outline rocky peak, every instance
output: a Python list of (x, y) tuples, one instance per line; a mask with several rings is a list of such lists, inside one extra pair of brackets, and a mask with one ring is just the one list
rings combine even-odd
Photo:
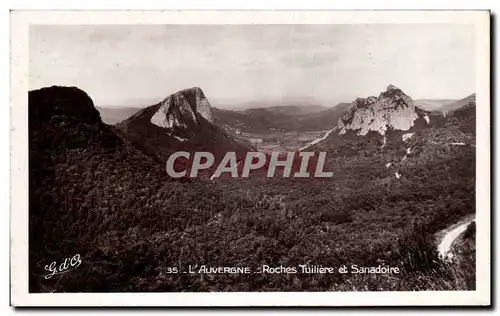
[(366, 135), (369, 131), (374, 131), (384, 135), (389, 128), (396, 130), (408, 130), (414, 125), (414, 121), (418, 118), (412, 99), (401, 90), (393, 85), (389, 85), (385, 91), (381, 93), (378, 97), (372, 96), (365, 98), (358, 98), (353, 102), (348, 110), (339, 120), (338, 125), (339, 133), (344, 134), (348, 130), (358, 130), (358, 135)]
[(83, 91), (76, 87), (54, 86), (34, 90), (29, 92), (29, 115), (33, 122), (41, 124), (46, 122), (63, 121), (67, 123), (71, 122), (75, 124), (79, 123), (94, 124), (101, 123), (100, 115), (94, 106), (93, 102), (89, 96)]
[(400, 89), (395, 86), (391, 84), (387, 87), (386, 92), (392, 90), (397, 90), (401, 91)]
[(151, 122), (156, 125), (165, 128), (178, 128), (185, 129), (198, 126), (199, 122), (200, 116), (213, 124), (213, 119), (212, 108), (200, 87), (193, 87), (179, 91), (171, 95), (162, 101), (158, 109), (151, 119)]
[[(86, 92), (76, 87), (53, 86), (30, 91), (28, 97), (28, 102), (30, 153), (43, 160), (43, 153), (60, 151), (64, 152), (70, 149), (85, 148), (95, 145), (105, 148), (111, 148), (121, 143), (120, 139), (109, 130), (108, 126), (102, 123), (99, 113), (95, 107), (93, 102)], [(30, 162), (38, 159), (33, 158)]]

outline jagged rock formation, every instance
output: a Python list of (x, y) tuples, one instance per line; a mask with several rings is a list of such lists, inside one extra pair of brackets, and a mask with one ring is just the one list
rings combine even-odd
[(414, 121), (419, 117), (411, 98), (398, 88), (390, 84), (386, 91), (381, 93), (379, 97), (371, 96), (367, 98), (359, 98), (354, 101), (349, 109), (338, 121), (339, 134), (344, 134), (349, 130), (358, 130), (357, 134), (363, 136), (372, 130), (384, 136), (388, 129), (401, 130), (407, 131), (414, 125)]
[(402, 141), (405, 142), (406, 142), (412, 138), (412, 136), (416, 133), (406, 133), (402, 135)]
[(210, 151), (216, 156), (216, 161), (224, 156), (227, 151), (234, 151), (238, 153), (238, 157), (243, 156), (250, 147), (240, 142), (213, 123), (212, 109), (201, 88), (196, 87), (179, 91), (169, 96), (159, 103), (145, 108), (121, 123), (117, 124), (117, 128), (131, 141), (145, 152), (164, 161), (175, 151)]
[(171, 95), (161, 102), (159, 109), (151, 118), (151, 123), (164, 128), (179, 128), (184, 129), (199, 125), (198, 114), (211, 123), (214, 122), (213, 117), (212, 108), (200, 87), (194, 87), (179, 91)]

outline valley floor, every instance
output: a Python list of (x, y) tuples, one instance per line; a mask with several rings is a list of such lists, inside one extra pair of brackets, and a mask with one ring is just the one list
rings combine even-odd
[(310, 142), (321, 137), (330, 130), (323, 130), (321, 131), (304, 131), (282, 132), (277, 131), (261, 132), (252, 132), (254, 133), (244, 132), (237, 136), (239, 139), (250, 143), (256, 147), (258, 151), (267, 152), (285, 152), (296, 151), (306, 145)]

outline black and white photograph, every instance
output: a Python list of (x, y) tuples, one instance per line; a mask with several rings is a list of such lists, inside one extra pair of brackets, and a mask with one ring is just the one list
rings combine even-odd
[[(188, 295), (228, 295), (233, 292), (266, 295), (318, 295), (323, 305), (408, 304), (489, 305), (490, 259), (490, 174), (489, 11), (424, 11), (294, 12), (141, 12), (80, 12), (36, 12), (12, 12), (13, 47), (12, 100), (12, 290), (18, 304), (83, 305), (118, 304), (143, 305), (139, 298), (161, 293), (155, 305), (197, 305)], [(278, 300), (246, 301), (246, 305), (309, 305), (305, 300), (282, 297)], [(89, 293), (94, 301), (79, 298), (75, 293)], [(141, 296), (112, 296), (132, 292)], [(227, 305), (204, 301), (199, 305)], [(112, 298), (99, 302), (99, 295)]]

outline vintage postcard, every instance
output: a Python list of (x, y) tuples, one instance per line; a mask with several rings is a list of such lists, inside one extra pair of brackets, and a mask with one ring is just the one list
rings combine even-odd
[(11, 11), (11, 282), (12, 305), (19, 306), (300, 306), (490, 305), (490, 11)]

